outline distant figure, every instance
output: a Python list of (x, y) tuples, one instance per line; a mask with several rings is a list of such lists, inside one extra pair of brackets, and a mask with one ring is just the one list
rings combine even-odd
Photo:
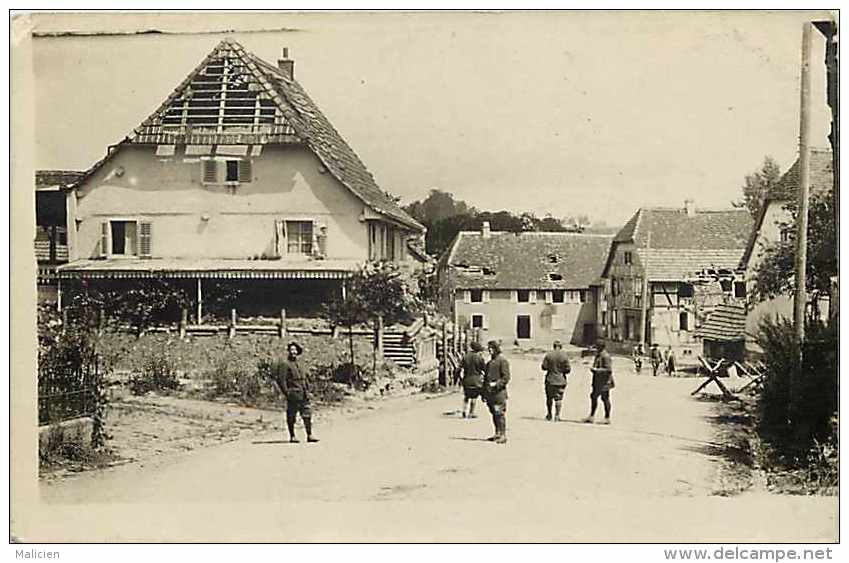
[(299, 443), (295, 431), (296, 418), (299, 413), (303, 421), (307, 436), (307, 442), (313, 443), (320, 441), (312, 435), (311, 412), (310, 400), (311, 384), (309, 377), (303, 370), (298, 362), (298, 358), (303, 352), (303, 348), (296, 342), (290, 342), (287, 347), (288, 357), (284, 360), (276, 360), (271, 367), (271, 373), (281, 392), (286, 397), (287, 409), (287, 421), (290, 443)]
[(643, 344), (639, 343), (635, 346), (632, 354), (636, 373), (639, 374), (641, 371), (644, 353)]
[(676, 359), (675, 354), (670, 345), (667, 351), (666, 358), (666, 363), (667, 375), (671, 377), (676, 375)]
[(587, 423), (593, 423), (598, 404), (598, 399), (601, 398), (604, 406), (605, 414), (603, 424), (610, 424), (611, 420), (611, 414), (610, 391), (615, 385), (613, 377), (611, 358), (607, 352), (605, 344), (602, 342), (597, 345), (597, 351), (591, 371), (592, 373), (591, 408), (590, 415), (583, 421)]
[(559, 422), (564, 392), (567, 385), (567, 380), (566, 376), (571, 370), (570, 362), (567, 355), (562, 349), (562, 343), (558, 340), (553, 341), (553, 350), (547, 353), (542, 361), (541, 368), (546, 374), (544, 383), (546, 399), (546, 407), (547, 411), (546, 420), (552, 421), (552, 405), (554, 405), (554, 420)]
[(663, 358), (661, 352), (657, 343), (652, 343), (649, 355), (651, 364), (652, 366), (653, 376), (657, 376), (659, 368), (663, 362)]
[(488, 343), (488, 348), (491, 358), (487, 364), (485, 373), (483, 394), (490, 411), (495, 429), (495, 434), (487, 440), (502, 444), (507, 442), (506, 433), (507, 387), (510, 380), (510, 369), (508, 360), (502, 356), (500, 343), (493, 340)]
[(480, 343), (473, 341), (470, 346), (471, 349), (465, 354), (461, 361), (462, 373), (463, 373), (462, 382), (464, 394), (464, 401), (462, 414), (463, 418), (477, 418), (474, 413), (477, 399), (481, 394), (483, 386), (484, 374), (486, 367), (486, 361), (483, 356), (483, 348)]

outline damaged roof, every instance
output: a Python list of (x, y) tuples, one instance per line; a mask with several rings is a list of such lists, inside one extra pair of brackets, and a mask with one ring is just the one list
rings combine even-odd
[(721, 269), (736, 270), (745, 249), (753, 224), (750, 214), (744, 209), (720, 210), (695, 210), (691, 215), (683, 208), (640, 208), (623, 227), (614, 239), (615, 243), (633, 243), (637, 248), (637, 253), (649, 279), (655, 281), (671, 281), (688, 279), (703, 269)]
[(35, 173), (35, 184), (37, 190), (41, 190), (53, 188), (63, 188), (75, 184), (79, 179), (83, 177), (84, 172), (71, 170), (37, 170)]
[[(394, 197), (382, 190), (364, 164), (294, 78), (245, 50), (239, 43), (229, 38), (221, 41), (172, 93), (163, 104), (121, 143), (143, 144), (232, 145), (295, 144), (306, 146), (316, 155), (328, 172), (371, 209), (417, 232), (424, 232), (424, 227), (400, 208)], [(94, 165), (85, 175), (90, 175), (105, 162), (114, 151), (110, 151), (105, 158)]]
[(612, 239), (610, 235), (552, 232), (491, 232), (488, 237), (479, 232), (464, 232), (459, 233), (449, 252), (448, 261), (457, 288), (506, 289), (579, 289), (598, 284), (610, 250)]

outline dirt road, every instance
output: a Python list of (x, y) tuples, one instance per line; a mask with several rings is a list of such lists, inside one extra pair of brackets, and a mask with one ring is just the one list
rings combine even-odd
[(127, 466), (42, 485), (40, 508), (14, 526), (25, 540), (84, 541), (158, 540), (163, 541), (626, 541), (724, 542), (757, 541), (834, 541), (837, 534), (837, 499), (833, 497), (790, 497), (757, 492), (728, 497), (716, 496), (716, 428), (709, 422), (714, 404), (690, 398), (695, 380), (634, 376), (627, 361), (616, 360), (613, 426), (580, 424), (587, 411), (589, 380), (587, 365), (576, 365), (568, 387), (564, 423), (545, 422), (539, 357), (511, 357), (513, 369), (508, 419), (509, 444), (497, 445), (483, 440), (492, 433), (486, 410), (475, 420), (459, 418), (461, 395), (400, 397), (355, 418), (326, 417), (317, 424), (321, 443), (288, 445), (278, 433), (177, 455), (143, 467)]

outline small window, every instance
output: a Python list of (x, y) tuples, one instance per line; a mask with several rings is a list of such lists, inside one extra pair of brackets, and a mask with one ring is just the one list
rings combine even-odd
[(694, 289), (692, 284), (682, 283), (678, 285), (678, 297), (693, 297), (694, 293)]
[(724, 280), (720, 280), (720, 285), (722, 289), (723, 292), (730, 293), (732, 290), (732, 281), (727, 279), (722, 279)]
[(479, 314), (473, 314), (471, 318), (471, 327), (474, 329), (479, 329), (483, 328), (483, 315)]
[(530, 290), (517, 290), (517, 301), (525, 303), (530, 301)]
[(608, 325), (607, 324), (607, 311), (602, 311), (601, 314), (601, 324), (604, 326)]
[(565, 299), (565, 290), (560, 289), (552, 290), (552, 302), (557, 303), (564, 303)]
[(137, 225), (135, 221), (110, 221), (111, 234), (111, 255), (137, 255)]
[(563, 278), (561, 274), (557, 273), (550, 273), (549, 276), (550, 281), (562, 281)]
[(483, 289), (471, 289), (470, 292), (470, 299), (472, 303), (479, 303), (483, 302)]
[(308, 221), (286, 221), (287, 241), (287, 252), (290, 254), (301, 254), (308, 255), (312, 254), (313, 230), (313, 223)]
[(548, 257), (549, 263), (555, 264), (558, 263), (559, 259), (557, 255), (558, 254), (550, 254)]
[(624, 251), (623, 256), (624, 264), (629, 265), (633, 264), (632, 263), (632, 252), (630, 251)]
[(688, 326), (688, 322), (689, 316), (687, 312), (681, 312), (679, 315), (679, 327), (681, 331), (687, 331), (689, 330)]
[(235, 182), (239, 181), (239, 161), (233, 160), (227, 160), (226, 163), (226, 182)]
[(791, 234), (792, 232), (789, 226), (782, 226), (780, 229), (780, 244), (787, 244), (791, 242)]
[(579, 299), (580, 303), (586, 303), (587, 299), (587, 291), (585, 290), (580, 290), (579, 293)]
[(743, 299), (746, 298), (746, 283), (741, 281), (734, 281), (734, 294), (735, 298)]

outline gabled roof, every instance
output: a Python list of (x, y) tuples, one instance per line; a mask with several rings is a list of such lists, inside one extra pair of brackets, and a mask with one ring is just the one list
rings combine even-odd
[[(759, 233), (762, 227), (765, 216), (770, 204), (788, 202), (798, 197), (799, 187), (799, 158), (794, 163), (772, 188), (761, 205), (752, 229), (743, 255), (740, 261), (740, 267), (746, 269), (754, 251), (754, 247)], [(811, 149), (809, 163), (810, 195), (832, 192), (834, 186), (833, 157), (831, 149)]]
[(682, 208), (640, 208), (614, 237), (615, 243), (634, 243), (648, 279), (655, 281), (668, 281), (689, 279), (704, 269), (737, 269), (752, 227), (752, 218), (745, 209), (721, 210), (696, 210), (690, 215)]
[(696, 336), (707, 340), (718, 341), (741, 341), (745, 339), (746, 310), (743, 305), (727, 303), (717, 305), (715, 309), (711, 312), (696, 332)]
[(85, 173), (81, 171), (63, 170), (37, 170), (35, 173), (35, 182), (36, 190), (59, 189), (64, 188), (77, 182)]
[[(307, 146), (317, 157), (329, 173), (374, 211), (418, 232), (424, 231), (424, 227), (400, 208), (393, 197), (379, 188), (370, 172), (294, 78), (248, 52), (233, 39), (225, 39), (194, 69), (153, 114), (131, 133), (121, 144), (255, 145), (272, 144), (299, 144)], [(86, 173), (91, 174), (109, 158), (111, 152)]]
[(459, 233), (449, 252), (447, 262), (452, 271), (456, 288), (507, 289), (575, 289), (586, 288), (599, 282), (611, 245), (612, 237), (608, 235), (552, 232), (526, 232), (522, 233), (492, 232), (486, 238), (479, 232), (464, 232)]

